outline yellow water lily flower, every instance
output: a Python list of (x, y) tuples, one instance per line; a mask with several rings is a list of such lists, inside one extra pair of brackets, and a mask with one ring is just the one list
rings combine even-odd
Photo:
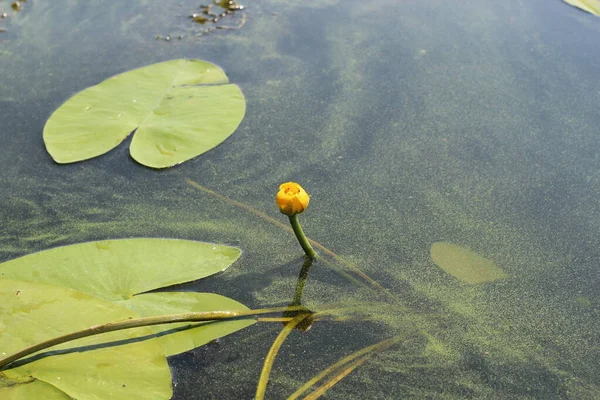
[(276, 202), (281, 212), (286, 215), (291, 216), (301, 213), (307, 208), (310, 200), (308, 193), (298, 184), (294, 182), (288, 182), (280, 185), (279, 190), (276, 196)]

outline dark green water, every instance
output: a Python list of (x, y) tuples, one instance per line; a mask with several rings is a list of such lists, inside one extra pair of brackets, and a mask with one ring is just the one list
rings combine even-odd
[[(343, 265), (318, 263), (312, 268), (304, 296), (306, 305), (384, 303), (389, 307), (375, 308), (373, 321), (319, 322), (307, 333), (294, 332), (285, 343), (275, 365), (266, 398), (284, 398), (318, 372), (356, 350), (390, 337), (407, 334), (407, 341), (364, 364), (328, 392), (328, 398), (451, 398), (595, 399), (600, 397), (599, 301), (600, 196), (600, 84), (598, 79), (600, 20), (555, 0), (515, 1), (323, 1), (319, 2), (247, 1), (247, 24), (240, 30), (193, 36), (200, 29), (185, 16), (197, 11), (198, 4), (186, 0), (170, 6), (164, 2), (28, 1), (22, 12), (0, 22), (7, 32), (0, 33), (0, 166), (0, 258), (4, 260), (59, 245), (98, 239), (139, 236), (178, 237), (230, 244), (243, 248), (243, 258), (221, 276), (185, 286), (184, 290), (215, 291), (254, 307), (289, 304), (302, 263), (301, 250), (292, 236), (252, 215), (188, 186), (185, 177), (284, 222), (272, 200), (280, 182), (299, 181), (312, 196), (310, 208), (301, 217), (305, 232), (383, 285), (396, 300), (350, 282), (337, 272)], [(97, 159), (70, 165), (56, 165), (46, 153), (40, 136), (46, 119), (67, 97), (116, 73), (160, 61), (182, 57), (206, 59), (223, 67), (232, 81), (241, 87), (247, 99), (247, 114), (238, 131), (218, 147), (196, 159), (166, 171), (151, 171), (130, 160), (126, 144)], [(252, 398), (264, 357), (281, 326), (274, 324), (257, 324), (218, 342), (172, 359), (175, 399)], [(495, 262), (509, 277), (479, 285), (464, 284), (432, 263), (429, 250), (434, 242), (453, 242)], [(156, 35), (172, 35), (172, 41), (155, 40)]]

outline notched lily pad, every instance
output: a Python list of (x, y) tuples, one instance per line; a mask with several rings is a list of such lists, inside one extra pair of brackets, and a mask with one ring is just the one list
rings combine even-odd
[[(216, 294), (187, 292), (167, 293), (137, 293), (212, 275), (229, 267), (242, 253), (236, 248), (209, 243), (172, 239), (137, 238), (90, 242), (55, 248), (26, 256), (0, 264), (0, 350), (7, 355), (39, 342), (98, 324), (134, 318), (194, 312), (219, 311), (247, 311), (247, 307), (236, 301)], [(241, 320), (168, 324), (124, 330), (81, 339), (45, 350), (53, 354), (0, 372), (0, 398), (15, 399), (42, 398), (56, 400), (75, 398), (80, 399), (121, 399), (138, 398), (167, 400), (171, 395), (170, 373), (165, 357), (193, 349), (255, 323), (254, 319)]]
[(442, 242), (437, 242), (432, 245), (431, 250), (431, 256), (435, 264), (439, 266), (442, 270), (464, 282), (474, 284), (488, 282), (507, 277), (505, 272), (491, 261), (477, 254), (471, 250), (454, 244)]
[(131, 156), (141, 164), (154, 168), (167, 168), (186, 161), (215, 147), (235, 131), (245, 115), (245, 99), (239, 87), (230, 83), (226, 75), (218, 66), (202, 60), (178, 59), (154, 64), (119, 74), (76, 94), (59, 107), (51, 116), (44, 127), (43, 136), (47, 151), (57, 163), (70, 163), (85, 160), (104, 154), (118, 145), (135, 130), (130, 149)]
[[(1, 371), (4, 379), (0, 379), (0, 399), (62, 399), (66, 398), (89, 399), (128, 399), (135, 398), (167, 400), (172, 394), (170, 371), (160, 343), (153, 340), (138, 340), (153, 333), (149, 328), (137, 328), (88, 337), (62, 344), (45, 351), (46, 357), (35, 359), (29, 358), (29, 362)], [(99, 299), (67, 288), (30, 282), (0, 279), (0, 350), (7, 355), (42, 341), (102, 323), (128, 319), (136, 316), (133, 312), (115, 303)]]

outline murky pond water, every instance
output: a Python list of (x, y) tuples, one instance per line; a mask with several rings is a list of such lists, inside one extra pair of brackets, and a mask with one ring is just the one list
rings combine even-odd
[[(9, 1), (0, 4), (11, 15), (0, 22), (0, 122), (1, 141), (0, 256), (2, 260), (59, 245), (99, 239), (139, 236), (177, 237), (236, 245), (245, 251), (240, 261), (220, 276), (187, 285), (183, 289), (222, 293), (254, 308), (289, 304), (303, 260), (294, 236), (239, 207), (187, 185), (185, 178), (286, 223), (274, 205), (274, 196), (281, 182), (298, 181), (312, 194), (310, 207), (301, 217), (306, 234), (340, 256), (313, 265), (303, 294), (306, 306), (318, 308), (325, 304), (373, 308), (370, 319), (316, 323), (307, 333), (294, 332), (285, 343), (275, 364), (266, 398), (283, 398), (323, 369), (356, 350), (391, 337), (406, 337), (400, 344), (371, 358), (330, 390), (327, 398), (492, 398), (591, 399), (600, 397), (599, 249), (600, 245), (600, 142), (599, 19), (557, 1), (326, 1), (308, 3), (265, 0), (247, 2), (243, 28), (200, 34), (205, 27), (189, 20), (200, 4), (185, 0), (173, 5), (153, 1), (93, 2), (28, 0), (19, 13), (11, 12)], [(126, 143), (96, 160), (57, 166), (45, 152), (41, 134), (46, 119), (67, 97), (116, 73), (152, 63), (181, 57), (206, 59), (221, 66), (247, 97), (247, 114), (236, 133), (212, 151), (172, 169), (155, 172), (131, 161)], [(264, 323), (171, 359), (175, 399), (252, 398), (264, 358), (281, 325)], [(486, 260), (502, 271), (499, 280), (470, 283), (432, 261), (432, 245), (447, 242)], [(384, 288), (378, 286), (348, 268), (349, 262)], [(239, 14), (230, 23), (240, 24)]]

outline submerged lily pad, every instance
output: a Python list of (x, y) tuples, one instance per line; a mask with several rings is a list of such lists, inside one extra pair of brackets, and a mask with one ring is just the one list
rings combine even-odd
[(154, 64), (119, 74), (76, 94), (59, 107), (51, 116), (44, 127), (43, 136), (47, 150), (57, 163), (71, 163), (102, 155), (120, 144), (132, 131), (136, 130), (130, 148), (131, 156), (141, 164), (154, 168), (166, 168), (188, 160), (209, 150), (225, 140), (239, 125), (245, 114), (245, 100), (239, 86), (231, 84), (223, 71), (214, 64), (200, 60), (178, 59)]
[(595, 15), (600, 17), (600, 0), (563, 0), (568, 4)]
[[(139, 398), (167, 400), (172, 396), (170, 371), (160, 343), (153, 340), (137, 340), (153, 333), (149, 328), (136, 328), (81, 339), (53, 347), (45, 357), (34, 359), (19, 366), (2, 371), (0, 382), (0, 394), (2, 399), (123, 399)], [(134, 313), (113, 302), (105, 301), (70, 289), (37, 283), (0, 279), (0, 345), (3, 355), (11, 354), (23, 348), (45, 340), (86, 328), (92, 325), (135, 317)]]
[(506, 273), (499, 267), (495, 265), (492, 261), (480, 256), (471, 250), (454, 244), (442, 242), (437, 242), (432, 245), (431, 250), (431, 256), (435, 264), (439, 266), (442, 270), (466, 283), (474, 284), (488, 282), (507, 277)]
[(163, 287), (203, 278), (224, 270), (236, 260), (242, 252), (237, 248), (209, 243), (174, 239), (135, 238), (89, 242), (55, 248), (17, 258), (0, 264), (0, 278), (5, 278), (52, 284), (71, 288), (107, 300), (121, 300), (130, 298), (136, 294)]

